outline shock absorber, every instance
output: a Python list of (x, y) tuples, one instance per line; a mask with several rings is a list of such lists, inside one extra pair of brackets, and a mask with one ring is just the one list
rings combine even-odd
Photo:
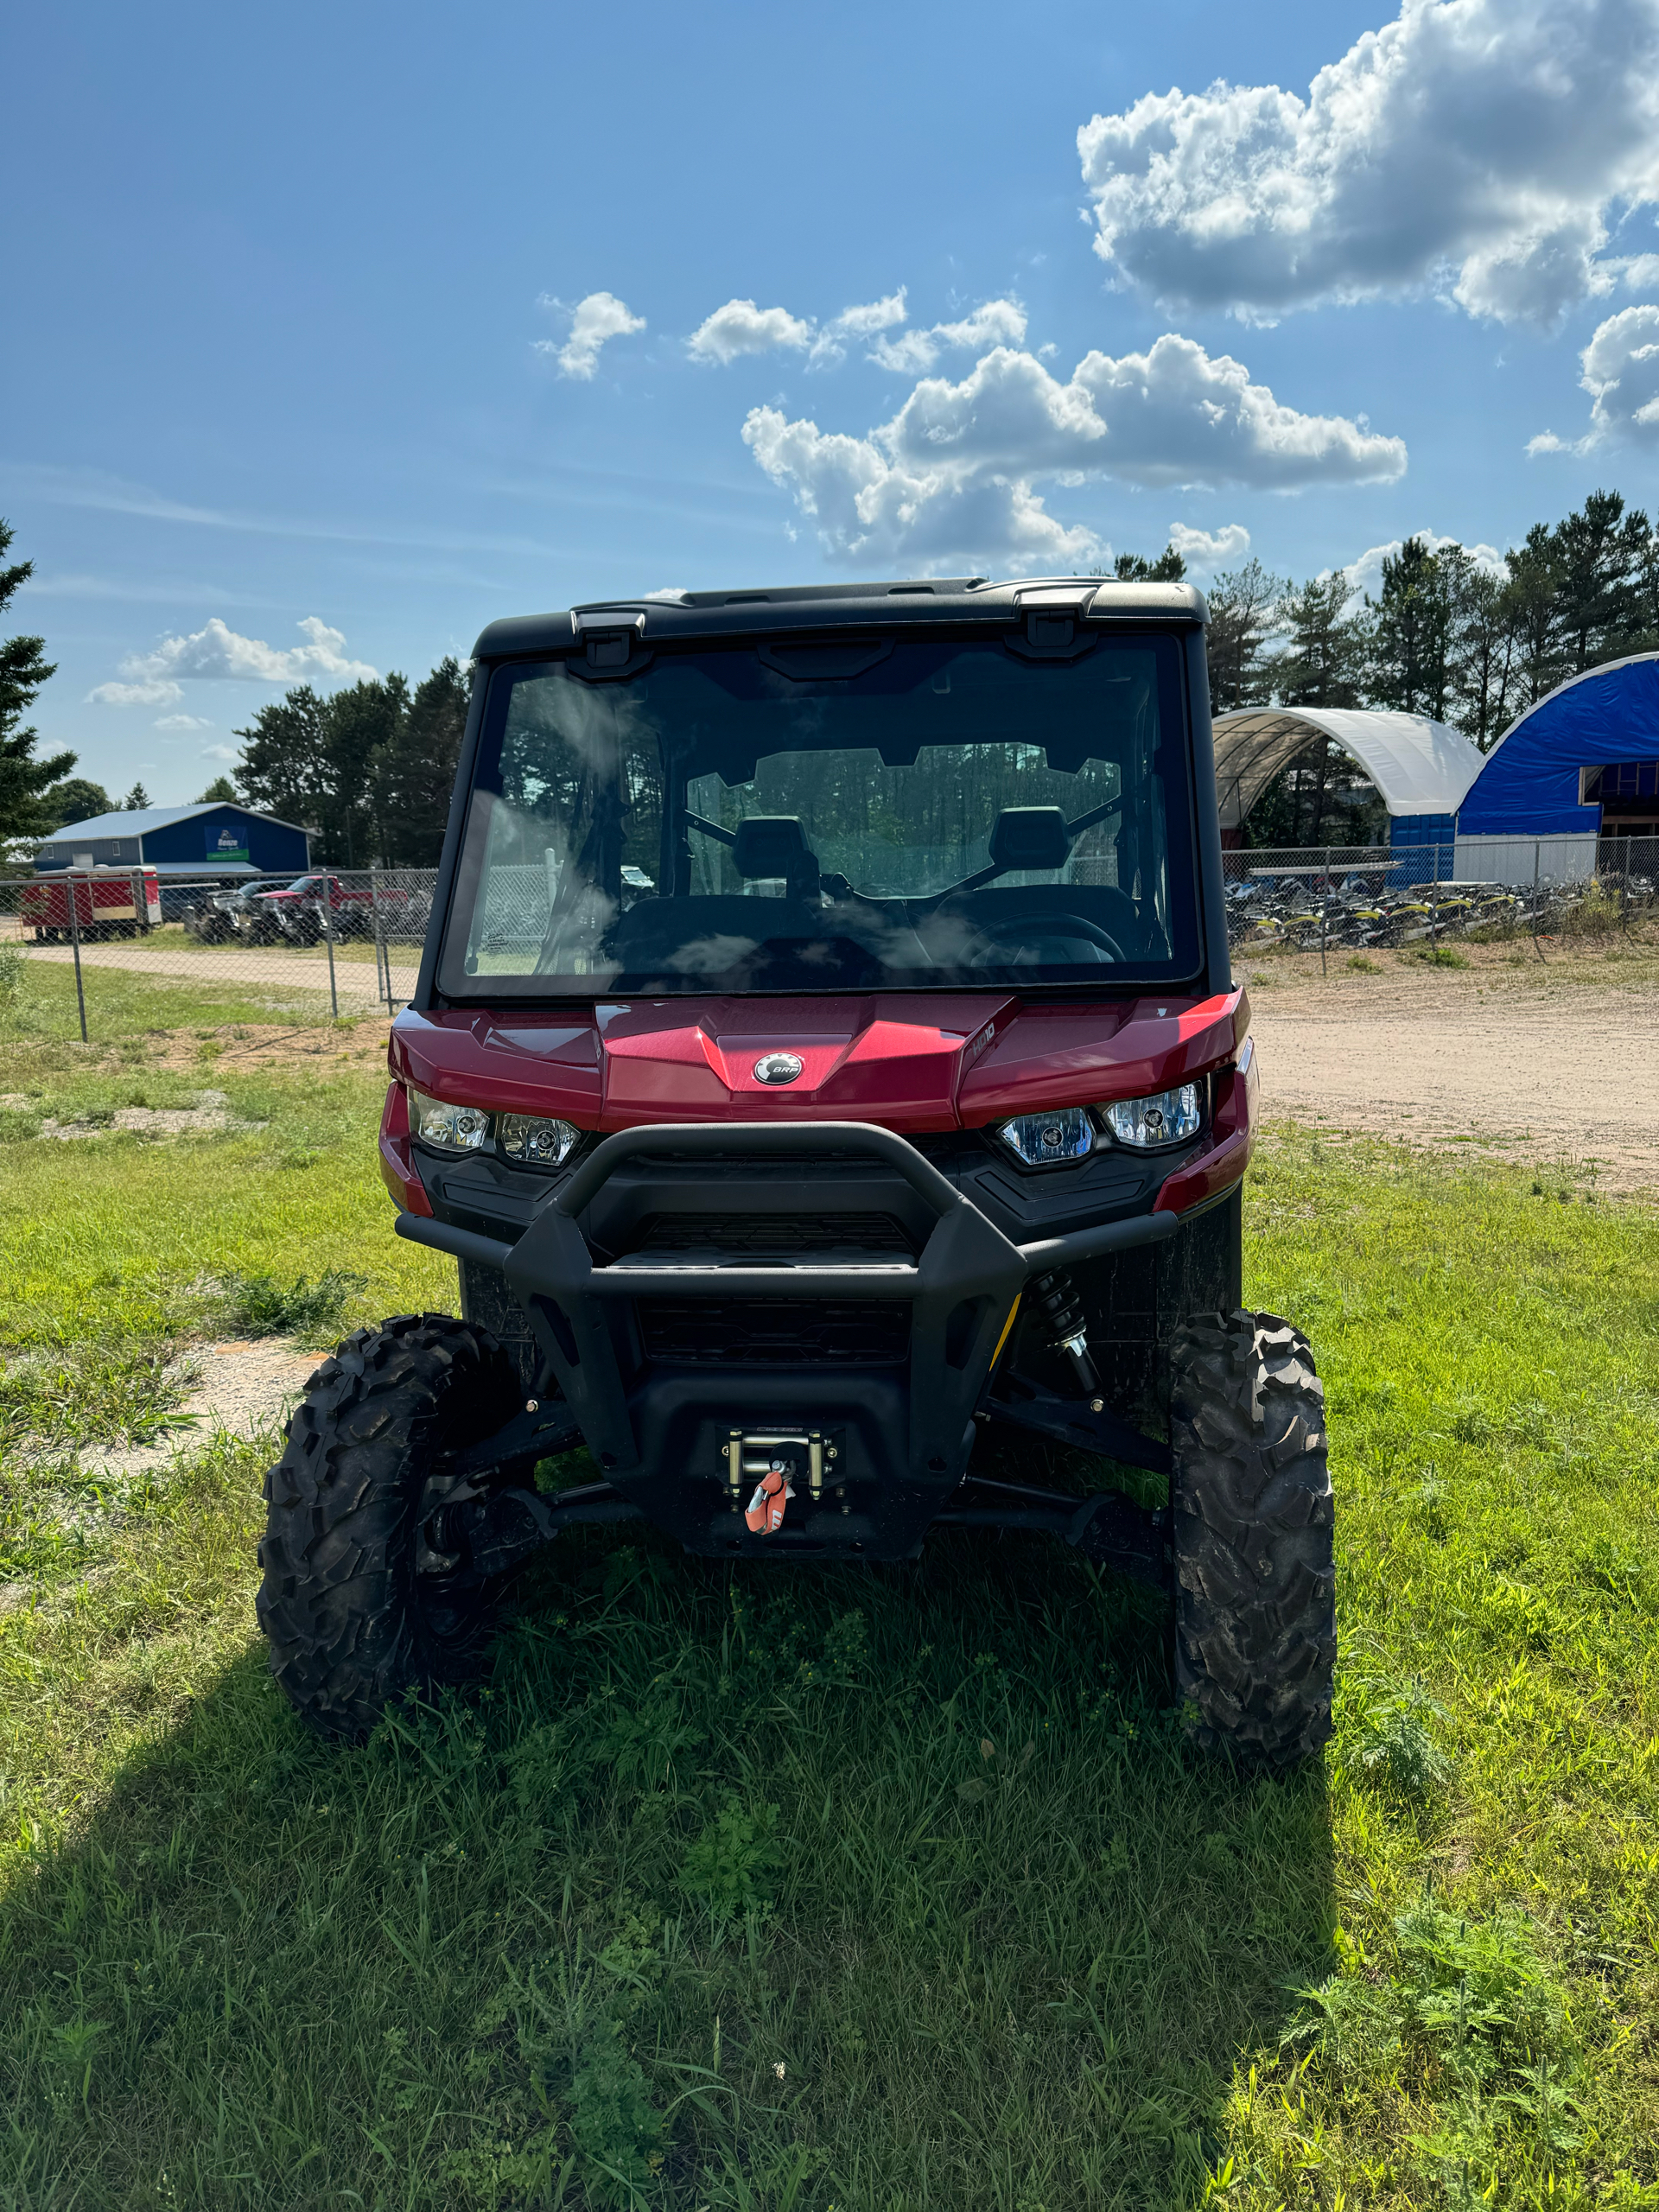
[(1093, 1398), (1100, 1392), (1099, 1380), (1089, 1355), (1082, 1300), (1066, 1268), (1053, 1268), (1032, 1280), (1026, 1293), (1042, 1316), (1050, 1332), (1053, 1347), (1068, 1354), (1084, 1396)]

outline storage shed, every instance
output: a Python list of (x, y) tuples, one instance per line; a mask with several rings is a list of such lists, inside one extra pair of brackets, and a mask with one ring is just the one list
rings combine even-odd
[(1335, 741), (1357, 760), (1380, 795), (1389, 814), (1391, 847), (1452, 847), (1458, 808), (1483, 768), (1483, 755), (1463, 733), (1427, 716), (1392, 710), (1287, 708), (1245, 709), (1220, 715), (1214, 721), (1216, 772), (1224, 842), (1235, 842), (1250, 810), (1279, 772), (1320, 736)]
[(1461, 876), (1502, 879), (1531, 874), (1535, 841), (1546, 839), (1544, 873), (1584, 879), (1618, 857), (1605, 849), (1610, 840), (1659, 839), (1659, 654), (1649, 652), (1592, 668), (1560, 685), (1517, 719), (1486, 757), (1458, 812), (1457, 872)]
[(35, 855), (36, 871), (145, 863), (162, 878), (203, 879), (305, 873), (310, 867), (308, 833), (302, 828), (230, 802), (207, 802), (181, 807), (118, 810), (62, 827)]

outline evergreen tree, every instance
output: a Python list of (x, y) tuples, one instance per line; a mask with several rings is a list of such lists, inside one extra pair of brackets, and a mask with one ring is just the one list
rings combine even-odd
[(1396, 555), (1383, 559), (1381, 597), (1375, 602), (1369, 691), (1373, 704), (1445, 720), (1449, 686), (1450, 611), (1445, 569), (1423, 537), (1413, 536)]
[[(39, 732), (22, 720), (41, 689), (55, 671), (55, 665), (44, 662), (44, 640), (38, 636), (18, 636), (0, 640), (0, 841), (45, 836), (53, 826), (41, 805), (42, 794), (75, 766), (77, 756), (72, 750), (39, 759), (33, 756)], [(0, 613), (34, 571), (32, 562), (0, 567)], [(0, 562), (15, 537), (12, 527), (0, 518)]]
[(151, 804), (150, 798), (142, 781), (137, 781), (121, 802), (121, 810), (139, 810), (148, 809)]
[[(1285, 644), (1270, 668), (1274, 696), (1285, 705), (1331, 709), (1358, 706), (1369, 638), (1366, 621), (1345, 611), (1353, 592), (1343, 571), (1337, 571), (1287, 592), (1277, 609)], [(1370, 842), (1379, 809), (1375, 791), (1339, 743), (1322, 735), (1306, 747), (1274, 779), (1252, 807), (1248, 827), (1251, 842), (1293, 845)]]
[(1560, 652), (1558, 611), (1560, 582), (1553, 535), (1548, 525), (1537, 523), (1529, 529), (1521, 548), (1511, 548), (1507, 556), (1509, 576), (1505, 589), (1505, 608), (1514, 631), (1514, 694), (1508, 702), (1510, 712), (1519, 711), (1545, 696), (1567, 671)]
[(217, 802), (236, 802), (237, 797), (236, 789), (226, 776), (220, 774), (213, 779), (199, 797), (197, 804)]
[(1310, 581), (1285, 596), (1279, 609), (1286, 643), (1274, 666), (1274, 689), (1283, 703), (1340, 709), (1360, 705), (1369, 638), (1364, 620), (1344, 612), (1353, 591), (1340, 570)]
[(1480, 567), (1462, 547), (1442, 548), (1439, 556), (1449, 611), (1450, 720), (1484, 753), (1495, 743), (1510, 719), (1510, 701), (1516, 688), (1519, 633), (1509, 586), (1504, 578)]
[(39, 803), (46, 823), (42, 834), (47, 835), (67, 825), (89, 820), (114, 810), (114, 802), (104, 786), (90, 779), (71, 777), (48, 786), (41, 795)]
[(250, 806), (300, 827), (316, 829), (320, 836), (314, 856), (321, 864), (333, 864), (337, 857), (327, 838), (324, 820), (332, 804), (327, 740), (327, 703), (308, 685), (292, 689), (282, 700), (260, 708), (249, 727), (232, 732), (244, 744), (235, 776), (240, 797)]
[(1290, 587), (1288, 580), (1275, 577), (1254, 556), (1242, 569), (1217, 575), (1208, 595), (1210, 620), (1206, 639), (1212, 711), (1218, 713), (1262, 702), (1269, 696), (1272, 672), (1264, 650), (1277, 620), (1279, 603)]
[(384, 842), (376, 817), (377, 763), (382, 753), (396, 744), (410, 710), (410, 690), (405, 677), (394, 672), (384, 679), (366, 680), (333, 695), (323, 717), (329, 798), (321, 820), (331, 862), (349, 868), (367, 868), (384, 856)]
[(1637, 510), (1626, 515), (1622, 494), (1598, 490), (1554, 529), (1551, 543), (1557, 583), (1555, 613), (1560, 659), (1566, 674), (1575, 674), (1628, 652), (1642, 627), (1641, 581), (1644, 557), (1651, 535), (1645, 514)]
[(1155, 560), (1149, 561), (1143, 556), (1126, 552), (1116, 555), (1112, 573), (1116, 580), (1128, 581), (1179, 582), (1185, 579), (1186, 572), (1185, 560), (1172, 544), (1167, 546)]
[(443, 659), (415, 691), (405, 715), (375, 757), (376, 807), (383, 858), (389, 866), (435, 867), (441, 851), (469, 703), (469, 683), (454, 657)]

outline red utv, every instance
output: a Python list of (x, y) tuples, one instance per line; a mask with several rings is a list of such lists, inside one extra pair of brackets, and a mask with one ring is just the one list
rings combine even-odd
[[(1230, 978), (1199, 595), (1188, 588), (1084, 580), (997, 586), (979, 581), (672, 595), (494, 624), (479, 640), (472, 713), (416, 998), (394, 1023), (380, 1155), (403, 1235), (459, 1261), (461, 1317), (404, 1316), (351, 1338), (315, 1377), (270, 1479), (260, 1614), (283, 1690), (326, 1732), (360, 1733), (393, 1696), (466, 1675), (511, 1571), (570, 1523), (645, 1516), (694, 1552), (723, 1558), (904, 1560), (941, 1525), (1040, 1529), (1169, 1593), (1176, 1681), (1205, 1741), (1274, 1765), (1312, 1752), (1328, 1735), (1334, 1644), (1332, 1518), (1320, 1388), (1305, 1338), (1280, 1318), (1241, 1309), (1241, 1192), (1255, 1106), (1247, 1001)], [(1076, 1496), (976, 1472), (976, 1446), (1013, 1431), (1168, 1477), (1167, 1503), (1147, 1510), (1110, 1486)], [(544, 1496), (534, 1467), (581, 1441), (600, 1479)]]

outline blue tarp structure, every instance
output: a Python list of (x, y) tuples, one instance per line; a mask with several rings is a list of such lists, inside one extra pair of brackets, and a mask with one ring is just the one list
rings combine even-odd
[(1659, 654), (1648, 653), (1597, 667), (1559, 687), (1521, 716), (1491, 752), (1464, 799), (1456, 818), (1459, 836), (1546, 836), (1575, 833), (1594, 836), (1602, 826), (1599, 804), (1580, 804), (1581, 768), (1649, 762), (1659, 758)]

